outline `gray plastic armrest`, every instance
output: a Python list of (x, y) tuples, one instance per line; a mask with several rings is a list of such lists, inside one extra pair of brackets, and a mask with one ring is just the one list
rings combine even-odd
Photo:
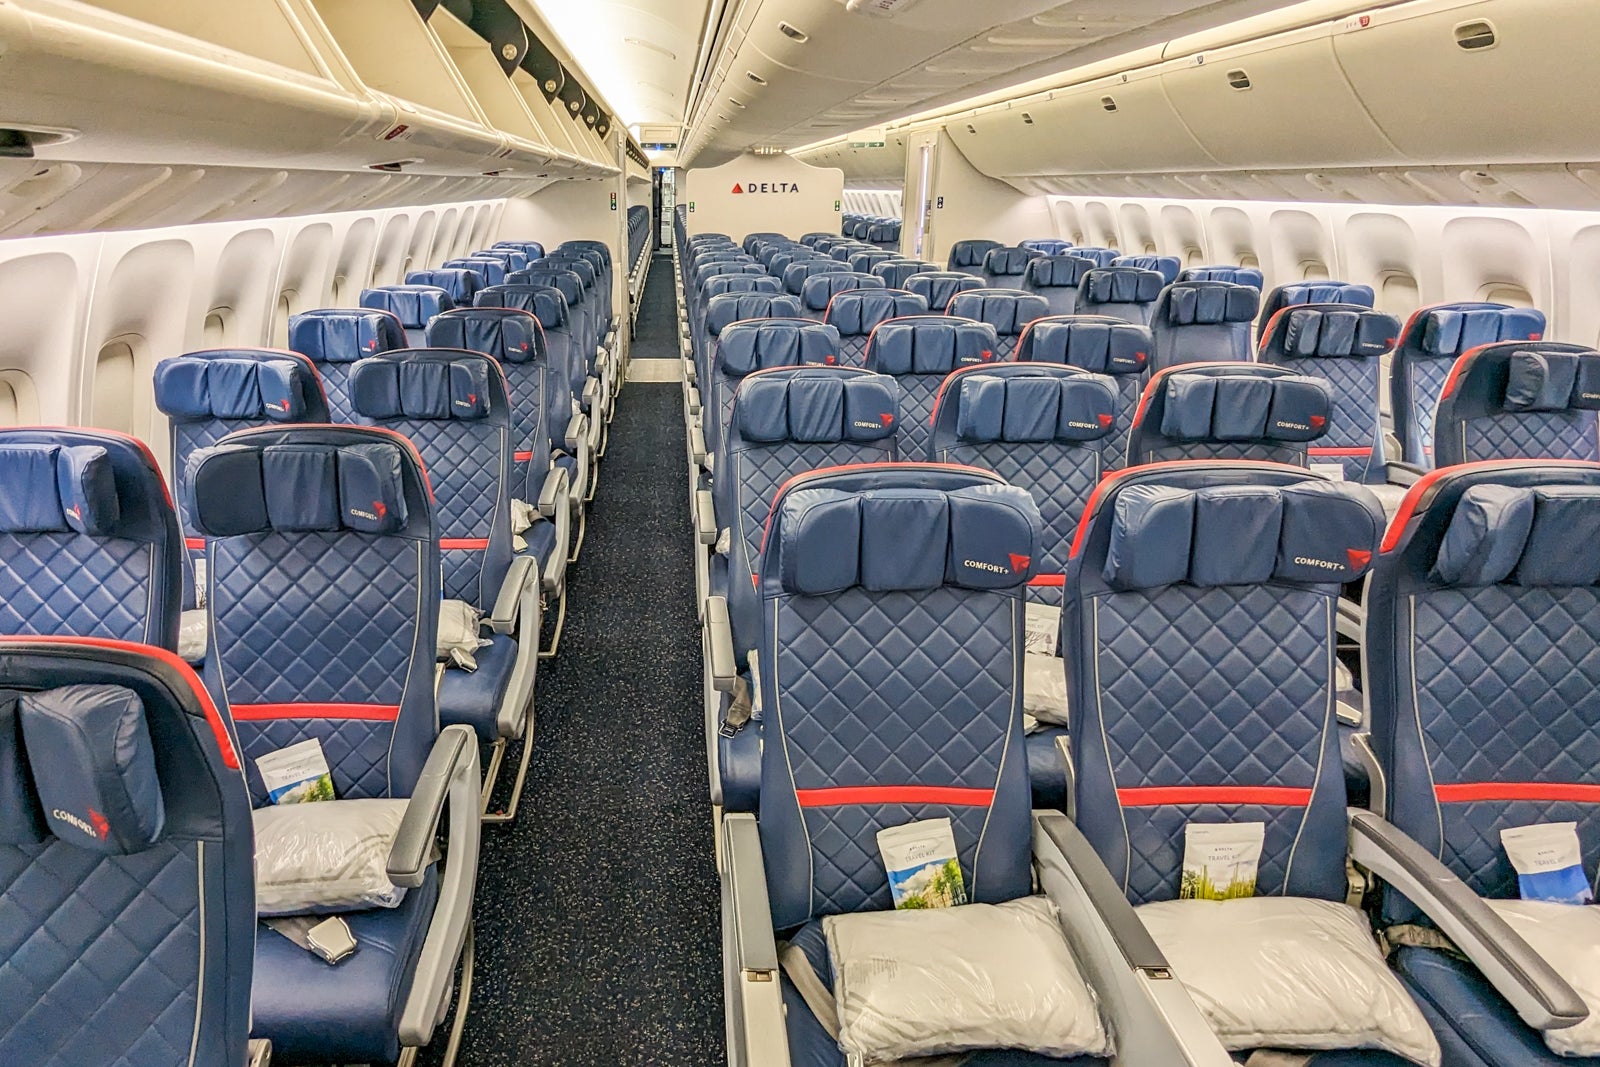
[(270, 1067), (272, 1057), (270, 1041), (265, 1039), (249, 1039), (247, 1046), (247, 1067)]
[(1413, 464), (1397, 461), (1387, 461), (1386, 466), (1386, 481), (1392, 484), (1410, 487), (1422, 478), (1427, 472)]
[(587, 440), (587, 417), (580, 413), (573, 416), (566, 429), (564, 443), (565, 450), (574, 455), (580, 454)]
[[(707, 451), (703, 430), (699, 425), (691, 425), (688, 430), (690, 447), (695, 464), (704, 467)], [(691, 398), (691, 414), (697, 414), (697, 402)]]
[(476, 738), (469, 727), (447, 727), (437, 738), (409, 799), (387, 861), (387, 875), (393, 884), (407, 888), (416, 888), (422, 885), (425, 871), (431, 860), (433, 848), (454, 774), (458, 766), (468, 761), (468, 748), (476, 757)]
[(688, 399), (690, 414), (697, 416), (701, 414), (702, 406), (702, 402), (700, 392), (697, 387), (691, 387), (688, 395)]
[(733, 691), (737, 672), (736, 659), (732, 643), (731, 626), (726, 597), (712, 596), (706, 599), (705, 622), (713, 687), (718, 692), (729, 693)]
[(730, 1037), (729, 1064), (738, 1067), (788, 1067), (790, 1061), (783, 1010), (776, 941), (773, 933), (762, 851), (756, 819), (748, 813), (727, 814), (722, 823), (724, 865), (723, 869), (724, 977)]
[[(450, 998), (470, 922), (481, 846), (481, 771), (476, 734), (466, 725), (453, 725), (442, 730), (423, 771), (396, 840), (397, 847), (404, 838), (418, 800), (435, 767), (446, 780), (449, 808), (447, 859), (439, 880), (438, 897), (397, 1029), (402, 1047), (427, 1046)], [(436, 808), (428, 814), (436, 827), (439, 816)], [(391, 853), (390, 878), (395, 879), (395, 860)], [(426, 843), (431, 846), (433, 834), (428, 834)]]
[(584, 402), (588, 405), (592, 413), (600, 402), (601, 384), (598, 378), (590, 377), (586, 379), (582, 394)]
[(1352, 809), (1349, 829), (1351, 858), (1408, 897), (1471, 960), (1529, 1026), (1539, 1031), (1569, 1027), (1585, 1019), (1589, 1011), (1575, 990), (1496, 913), (1428, 851), (1376, 814)]
[[(571, 534), (571, 497), (569, 472), (562, 468), (554, 468), (548, 473), (540, 494), (539, 510), (554, 526), (556, 533), (556, 545), (547, 561), (543, 581), (544, 591), (554, 593), (562, 588), (567, 567)], [(547, 501), (551, 506), (547, 511)]]
[(715, 545), (718, 538), (718, 530), (712, 496), (709, 490), (697, 490), (696, 495), (696, 525), (699, 544), (707, 546)]
[(529, 556), (513, 556), (491, 611), (484, 621), (498, 634), (509, 635), (515, 631), (521, 605), (525, 591), (531, 586), (537, 587), (536, 560)]
[[(1141, 922), (1125, 894), (1118, 886), (1089, 842), (1073, 822), (1058, 812), (1035, 811), (1036, 861), (1042, 866), (1063, 862), (1070, 868), (1087, 898), (1111, 935), (1130, 967), (1147, 971), (1165, 971), (1168, 966), (1164, 956)], [(1038, 847), (1046, 840), (1055, 850)]]
[(568, 494), (568, 472), (562, 468), (552, 468), (547, 474), (538, 496), (537, 507), (541, 516), (550, 521), (557, 520), (562, 502)]

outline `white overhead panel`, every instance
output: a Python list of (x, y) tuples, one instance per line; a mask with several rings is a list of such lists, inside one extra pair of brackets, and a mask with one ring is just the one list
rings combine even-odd
[(565, 0), (533, 0), (536, 7), (597, 88), (617, 110), (625, 125), (682, 123), (710, 0), (587, 0), (581, 4)]

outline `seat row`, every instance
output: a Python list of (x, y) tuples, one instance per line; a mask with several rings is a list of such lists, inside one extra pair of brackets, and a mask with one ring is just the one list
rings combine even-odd
[[(480, 825), (515, 818), (532, 749), (537, 661), (558, 648), (568, 565), (595, 482), (596, 438), (588, 420), (608, 417), (612, 399), (595, 388), (601, 365), (623, 354), (580, 288), (487, 283), (472, 306), (451, 308), (449, 291), (413, 276), (407, 285), (363, 292), (361, 308), (306, 312), (289, 323), (291, 348), (192, 352), (157, 364), (155, 396), (171, 427), (171, 478), (138, 440), (92, 430), (0, 430), (0, 655), (29, 657), (0, 701), (1, 928), (8, 931), (9, 976), (0, 982), (0, 1060), (36, 1063), (238, 1063), (270, 1046), (277, 1063), (409, 1063), (457, 1003), (444, 1061), (453, 1062), (467, 1016)], [(594, 265), (582, 245), (520, 265), (536, 248), (509, 245), (472, 257), (528, 272)], [(478, 263), (434, 280), (466, 286), (489, 280)], [(57, 997), (98, 1010), (45, 1010)], [(504, 773), (515, 740), (524, 746), (514, 773)]]

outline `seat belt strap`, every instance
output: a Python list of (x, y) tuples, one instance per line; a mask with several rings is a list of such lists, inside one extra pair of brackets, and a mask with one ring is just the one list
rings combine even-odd
[(719, 733), (722, 737), (729, 738), (735, 737), (751, 719), (753, 712), (753, 705), (750, 686), (742, 675), (736, 675), (728, 708), (719, 726)]
[(1384, 928), (1380, 934), (1386, 957), (1394, 948), (1413, 947), (1430, 949), (1443, 952), (1460, 959), (1466, 958), (1448, 936), (1439, 930), (1417, 924), (1398, 924)]
[(263, 921), (269, 928), (330, 965), (336, 964), (356, 951), (358, 944), (345, 920), (338, 916), (289, 916), (268, 918)]

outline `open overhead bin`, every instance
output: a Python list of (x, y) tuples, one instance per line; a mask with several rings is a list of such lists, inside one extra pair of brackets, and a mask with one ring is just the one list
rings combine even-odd
[[(535, 122), (524, 98), (516, 89), (492, 43), (441, 4), (427, 20), (487, 121), (505, 136), (505, 145), (500, 154), (498, 164), (490, 169), (517, 174), (543, 172), (554, 155), (544, 141), (543, 132)], [(501, 47), (515, 49), (514, 43), (507, 39)], [(521, 51), (514, 50), (513, 59)]]

